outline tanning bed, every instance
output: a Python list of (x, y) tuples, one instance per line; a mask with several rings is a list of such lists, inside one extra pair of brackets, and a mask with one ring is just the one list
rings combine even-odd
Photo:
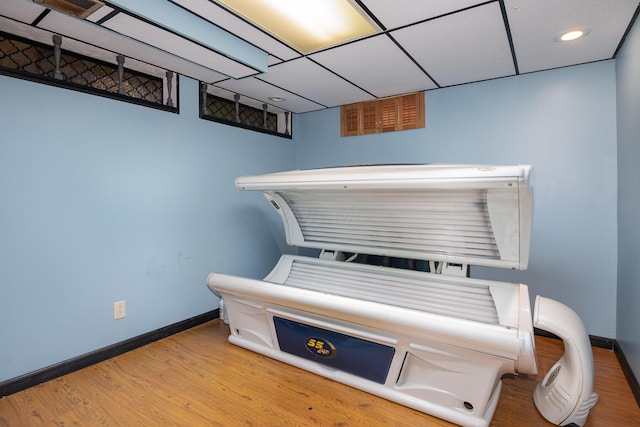
[[(541, 414), (554, 425), (583, 425), (598, 396), (593, 389), (593, 361), (589, 338), (579, 317), (569, 307), (538, 295), (532, 315), (527, 285), (470, 278), (467, 273), (471, 265), (521, 270), (527, 268), (532, 214), (532, 190), (529, 184), (531, 166), (422, 165), (374, 165), (295, 171), (237, 178), (236, 185), (240, 190), (260, 190), (281, 216), (289, 245), (320, 249), (320, 258), (284, 254), (263, 281), (211, 272), (207, 287), (221, 298), (221, 317), (229, 323), (231, 343), (463, 426), (488, 426), (497, 406), (504, 374), (537, 374), (533, 326), (557, 334), (564, 342), (566, 352), (534, 390), (534, 402)], [(411, 269), (354, 262), (358, 254), (418, 261), (430, 268)]]

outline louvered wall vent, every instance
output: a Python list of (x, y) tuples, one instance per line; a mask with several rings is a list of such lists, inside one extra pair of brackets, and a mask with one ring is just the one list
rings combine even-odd
[(69, 15), (78, 18), (83, 19), (90, 15), (104, 5), (101, 1), (95, 0), (34, 0), (35, 3), (41, 4), (49, 8)]

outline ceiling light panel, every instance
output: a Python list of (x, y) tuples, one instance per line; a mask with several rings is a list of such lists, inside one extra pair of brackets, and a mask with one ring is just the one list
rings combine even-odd
[(364, 12), (352, 1), (346, 0), (215, 0), (219, 3), (232, 10), (301, 52), (306, 54), (326, 48), (374, 34), (379, 30)]
[(259, 77), (279, 87), (283, 87), (295, 93), (327, 107), (333, 107), (373, 99), (373, 96), (306, 58), (301, 58), (271, 67), (267, 73)]
[(399, 47), (386, 35), (380, 35), (355, 43), (349, 44), (311, 55), (310, 58), (378, 97), (383, 97), (435, 88), (436, 86), (428, 77)]
[(389, 30), (439, 16), (473, 6), (483, 2), (486, 0), (404, 0), (400, 1), (378, 0), (367, 0), (366, 5), (373, 15)]
[(441, 87), (513, 75), (515, 71), (509, 43), (498, 1), (485, 5), (391, 32), (391, 34), (428, 73)]
[[(612, 58), (621, 40), (640, 1), (636, 0), (567, 0), (560, 2), (553, 0), (538, 0), (534, 2), (526, 0), (505, 0), (505, 6), (511, 29), (512, 37), (520, 72), (530, 72)], [(566, 43), (560, 43), (555, 40), (564, 33), (573, 29), (589, 29), (588, 36)]]
[(296, 58), (300, 56), (300, 54), (266, 33), (232, 14), (220, 6), (208, 0), (172, 0), (177, 4), (181, 5), (207, 20), (245, 40), (276, 57), (282, 60), (288, 60)]

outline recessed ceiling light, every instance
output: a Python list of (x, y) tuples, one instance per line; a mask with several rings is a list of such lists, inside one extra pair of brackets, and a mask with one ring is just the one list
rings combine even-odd
[(589, 33), (590, 29), (579, 28), (581, 29), (574, 29), (567, 31), (563, 33), (559, 36), (554, 39), (557, 41), (562, 42), (566, 42), (576, 40), (585, 36)]
[(289, 45), (306, 54), (379, 32), (371, 20), (357, 5), (354, 0), (225, 0), (216, 0)]
[(268, 99), (274, 102), (282, 102), (286, 100), (287, 99), (282, 97), (276, 96), (271, 96), (273, 97), (269, 97)]
[(574, 30), (565, 33), (559, 38), (563, 41), (568, 41), (575, 40), (583, 36), (584, 32), (580, 30)]

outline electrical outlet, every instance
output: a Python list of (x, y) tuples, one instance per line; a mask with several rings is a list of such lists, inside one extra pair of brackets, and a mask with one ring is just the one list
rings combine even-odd
[(116, 320), (124, 318), (126, 314), (125, 309), (126, 300), (123, 300), (121, 301), (114, 302), (114, 320)]

